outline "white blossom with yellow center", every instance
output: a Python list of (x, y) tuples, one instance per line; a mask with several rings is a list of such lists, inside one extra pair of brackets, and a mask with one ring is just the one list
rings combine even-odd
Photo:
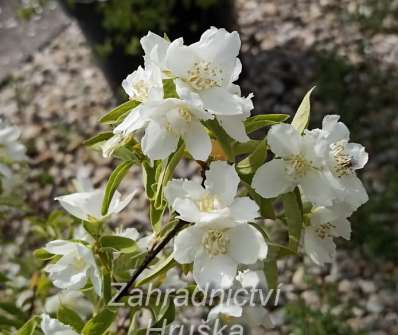
[(142, 138), (141, 145), (143, 153), (153, 160), (165, 159), (176, 150), (180, 137), (184, 140), (187, 149), (196, 160), (207, 160), (211, 150), (211, 142), (208, 134), (200, 121), (212, 118), (211, 114), (207, 113), (204, 109), (175, 98), (170, 98), (159, 101), (146, 102), (140, 105), (136, 108), (125, 118), (123, 122), (114, 129), (114, 133), (123, 137), (141, 130), (145, 130), (145, 134)]
[(323, 161), (319, 156), (317, 150), (317, 143), (314, 138), (308, 134), (300, 135), (293, 126), (286, 124), (280, 124), (272, 127), (269, 132), (267, 138), (267, 142), (276, 158), (266, 163), (257, 170), (252, 182), (252, 186), (259, 194), (265, 198), (272, 198), (293, 190), (296, 186), (300, 186), (307, 199), (313, 203), (320, 205), (331, 205), (335, 198), (334, 189), (329, 179), (327, 169), (324, 170)]
[[(225, 30), (212, 27), (203, 33), (199, 41), (189, 46), (185, 45), (182, 38), (175, 40), (165, 47), (160, 47), (161, 43), (157, 38), (159, 45), (156, 49), (162, 49), (165, 55), (162, 63), (167, 72), (175, 79), (176, 89), (180, 98), (192, 104), (199, 104), (215, 116), (221, 125), (230, 136), (241, 143), (249, 140), (244, 128), (244, 120), (249, 116), (253, 107), (251, 94), (247, 97), (242, 97), (239, 86), (232, 84), (238, 79), (242, 66), (238, 57), (241, 42), (237, 31), (230, 33)], [(155, 50), (154, 46), (151, 50)]]
[(163, 97), (163, 90), (162, 75), (160, 70), (157, 66), (153, 65), (148, 65), (144, 70), (140, 65), (137, 70), (127, 76), (122, 82), (122, 86), (126, 93), (129, 97), (129, 99), (141, 102), (161, 100)]
[(363, 168), (368, 160), (368, 155), (364, 147), (360, 144), (349, 142), (350, 138), (350, 133), (347, 127), (340, 120), (338, 115), (328, 115), (323, 118), (322, 129), (313, 130), (308, 134), (313, 136), (316, 142), (320, 144), (318, 148), (326, 169), (328, 169), (333, 177), (334, 190), (336, 197), (339, 201), (348, 203), (353, 211), (363, 204), (368, 200), (368, 195), (362, 183), (356, 174), (356, 170)]
[(101, 296), (102, 287), (101, 276), (93, 255), (91, 249), (80, 243), (62, 240), (55, 240), (46, 244), (45, 248), (49, 253), (60, 256), (57, 262), (48, 264), (44, 269), (48, 274), (49, 278), (57, 288), (65, 289), (78, 290), (86, 286), (87, 282), (90, 280), (96, 293)]
[(172, 208), (178, 213), (180, 218), (189, 222), (200, 224), (219, 220), (223, 219), (227, 219), (231, 222), (240, 223), (252, 221), (259, 216), (257, 204), (248, 197), (237, 197), (238, 186), (240, 179), (234, 167), (223, 161), (216, 161), (211, 163), (208, 171), (206, 171), (206, 179), (203, 187), (200, 182), (194, 181), (175, 179), (169, 182), (165, 189), (165, 197)]
[(229, 220), (200, 224), (196, 224), (187, 228), (178, 234), (174, 243), (174, 257), (176, 261), (182, 264), (186, 264), (193, 263), (193, 277), (200, 288), (205, 289), (207, 285), (211, 288), (227, 288), (231, 286), (237, 273), (237, 269), (239, 264), (249, 265), (265, 258), (267, 254), (267, 246), (262, 236), (257, 230), (247, 223), (237, 223)]
[(336, 246), (333, 240), (336, 237), (342, 237), (348, 240), (350, 239), (351, 230), (350, 223), (347, 218), (351, 213), (349, 209), (346, 205), (340, 203), (335, 205), (332, 207), (317, 207), (312, 210), (309, 216), (309, 220), (303, 231), (303, 245), (305, 253), (318, 265), (322, 265), (325, 263), (330, 263), (334, 261), (336, 253)]

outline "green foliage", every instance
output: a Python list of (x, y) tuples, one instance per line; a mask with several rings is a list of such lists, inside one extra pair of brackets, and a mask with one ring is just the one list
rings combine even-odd
[(100, 122), (104, 124), (109, 124), (109, 125), (120, 122), (123, 118), (125, 116), (132, 110), (137, 106), (139, 105), (139, 102), (132, 100), (127, 100), (129, 101), (125, 102), (113, 109), (109, 112), (100, 118)]
[(282, 196), (282, 199), (284, 207), (286, 220), (288, 225), (289, 237), (289, 246), (292, 250), (297, 251), (299, 245), (301, 233), (303, 226), (303, 213), (301, 199), (300, 194), (298, 189), (296, 187), (295, 191), (287, 193)]
[(111, 202), (114, 194), (116, 191), (118, 187), (134, 163), (133, 161), (124, 161), (113, 171), (107, 183), (103, 201), (102, 208), (102, 215), (106, 215), (108, 211)]
[(104, 334), (111, 325), (113, 322), (116, 316), (116, 312), (109, 309), (110, 308), (105, 308), (86, 323), (81, 331), (81, 335), (95, 335)]
[(110, 235), (105, 235), (101, 237), (100, 242), (99, 242), (102, 248), (111, 248), (122, 253), (130, 253), (134, 252), (138, 250), (138, 247), (135, 241), (129, 238), (120, 236)]
[(58, 311), (57, 315), (57, 319), (63, 323), (63, 324), (71, 326), (75, 331), (79, 332), (83, 329), (84, 325), (84, 323), (78, 314), (74, 311), (70, 309), (63, 305), (62, 304), (60, 308)]
[(365, 335), (365, 332), (358, 332), (354, 331), (329, 312), (324, 313), (318, 309), (314, 309), (309, 306), (303, 301), (301, 301), (291, 303), (287, 305), (286, 310), (287, 321), (290, 323), (292, 330), (291, 335), (327, 335), (331, 334), (336, 335)]
[(259, 114), (261, 115), (257, 115), (247, 118), (244, 123), (245, 123), (246, 132), (249, 134), (257, 130), (267, 126), (271, 126), (287, 120), (290, 116), (286, 114)]
[(307, 128), (309, 122), (310, 116), (310, 96), (315, 87), (313, 87), (307, 92), (298, 108), (298, 109), (293, 119), (291, 124), (301, 133)]

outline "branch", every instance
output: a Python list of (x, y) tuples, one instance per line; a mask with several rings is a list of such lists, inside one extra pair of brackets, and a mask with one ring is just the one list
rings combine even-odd
[(114, 301), (118, 302), (121, 298), (128, 295), (130, 289), (133, 285), (136, 280), (140, 275), (149, 265), (155, 258), (164, 248), (177, 233), (182, 229), (184, 225), (189, 224), (186, 221), (180, 220), (176, 225), (164, 238), (161, 242), (153, 247), (149, 252), (145, 258), (142, 264), (138, 267), (125, 287), (120, 292)]

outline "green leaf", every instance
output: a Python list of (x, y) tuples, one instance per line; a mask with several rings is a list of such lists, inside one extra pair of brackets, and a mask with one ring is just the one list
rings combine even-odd
[(134, 163), (134, 161), (125, 161), (120, 164), (112, 173), (107, 183), (103, 201), (102, 206), (102, 215), (106, 215), (108, 211), (111, 201), (116, 190), (127, 173), (131, 167)]
[(109, 139), (114, 136), (113, 132), (111, 131), (104, 131), (106, 132), (101, 132), (90, 138), (84, 141), (84, 145), (88, 146), (92, 146), (99, 143), (103, 142)]
[(28, 321), (17, 331), (16, 335), (33, 335), (35, 331), (38, 324), (40, 318), (37, 316), (35, 316)]
[(147, 254), (147, 252), (138, 251), (130, 254), (122, 254), (114, 260), (113, 265), (113, 274), (116, 280), (121, 281), (125, 281), (129, 280), (131, 276), (130, 271), (141, 265)]
[(10, 280), (4, 273), (0, 273), (0, 283), (4, 283), (9, 281)]
[(267, 145), (265, 140), (262, 140), (255, 149), (249, 156), (242, 160), (236, 165), (236, 169), (238, 173), (242, 180), (249, 184), (250, 184), (254, 174), (259, 167), (265, 162), (267, 155)]
[(156, 265), (154, 270), (150, 272), (151, 273), (144, 278), (138, 281), (136, 285), (138, 287), (140, 287), (145, 284), (162, 275), (167, 273), (167, 271), (171, 269), (176, 263), (173, 257), (173, 254), (167, 257), (167, 258)]
[(123, 253), (130, 253), (134, 252), (138, 250), (138, 247), (135, 241), (129, 238), (121, 236), (108, 235), (104, 235), (106, 236), (101, 237), (100, 242), (101, 247), (104, 248), (111, 248), (119, 251)]
[(57, 319), (63, 323), (63, 324), (68, 325), (75, 329), (78, 333), (79, 332), (84, 328), (84, 323), (80, 317), (76, 312), (61, 304), (61, 305), (57, 313)]
[(55, 257), (55, 255), (50, 253), (45, 249), (43, 248), (39, 248), (41, 249), (36, 249), (34, 252), (34, 256), (38, 259), (43, 260), (47, 260), (51, 259)]
[(0, 305), (0, 309), (4, 311), (15, 318), (15, 317), (22, 321), (26, 320), (26, 314), (19, 308), (14, 304), (16, 303), (8, 302), (1, 302)]
[(102, 222), (92, 221), (83, 221), (83, 226), (86, 231), (95, 239), (97, 239), (101, 233), (101, 232), (103, 228)]
[(116, 312), (109, 309), (110, 308), (105, 308), (99, 313), (87, 322), (84, 326), (81, 332), (81, 334), (86, 335), (99, 335), (105, 333), (107, 330), (111, 325), (115, 318), (116, 314)]
[(249, 134), (259, 129), (267, 126), (271, 126), (282, 122), (288, 119), (290, 116), (286, 114), (260, 114), (262, 115), (257, 115), (247, 118), (244, 123), (245, 124), (246, 132)]
[(140, 104), (140, 102), (132, 100), (130, 100), (115, 108), (111, 111), (100, 118), (100, 122), (106, 124), (112, 124), (116, 123), (129, 112)]
[(284, 194), (282, 197), (286, 220), (288, 225), (289, 239), (289, 248), (296, 252), (297, 252), (299, 244), (302, 229), (303, 225), (303, 214), (300, 194), (298, 188), (296, 188), (295, 191)]
[(314, 87), (310, 89), (304, 97), (291, 123), (294, 128), (296, 128), (299, 133), (301, 133), (305, 130), (308, 125), (310, 116), (310, 96), (312, 92), (315, 88), (315, 85)]
[(164, 80), (163, 81), (164, 99), (169, 98), (178, 98), (178, 93), (177, 95), (175, 83), (173, 79), (166, 79)]
[(152, 167), (147, 160), (142, 163), (142, 166), (143, 176), (145, 191), (148, 199), (150, 200), (154, 200), (155, 196), (156, 188), (156, 182), (157, 184), (156, 177), (158, 168), (160, 169), (162, 164), (161, 161), (155, 161)]
[(260, 213), (263, 218), (274, 219), (275, 219), (275, 215), (273, 205), (273, 199), (267, 199), (262, 197), (257, 193), (250, 187), (249, 190), (249, 194), (252, 199), (256, 202), (260, 209)]
[(112, 277), (110, 272), (104, 267), (102, 267), (103, 279), (103, 298), (106, 304), (109, 302), (112, 297)]
[(263, 270), (266, 278), (269, 289), (276, 289), (278, 284), (278, 270), (277, 263), (275, 259), (269, 259), (265, 261), (264, 262), (264, 266)]

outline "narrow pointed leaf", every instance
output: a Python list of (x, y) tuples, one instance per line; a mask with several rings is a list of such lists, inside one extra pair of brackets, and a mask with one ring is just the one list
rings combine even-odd
[(110, 204), (114, 194), (121, 182), (128, 172), (131, 167), (134, 163), (134, 161), (126, 161), (122, 163), (114, 170), (107, 183), (104, 197), (102, 205), (102, 215), (106, 215), (108, 211)]
[(305, 130), (308, 125), (310, 117), (310, 96), (312, 92), (315, 88), (315, 85), (314, 87), (310, 89), (304, 97), (291, 123), (294, 128), (296, 128), (299, 133), (301, 133)]

